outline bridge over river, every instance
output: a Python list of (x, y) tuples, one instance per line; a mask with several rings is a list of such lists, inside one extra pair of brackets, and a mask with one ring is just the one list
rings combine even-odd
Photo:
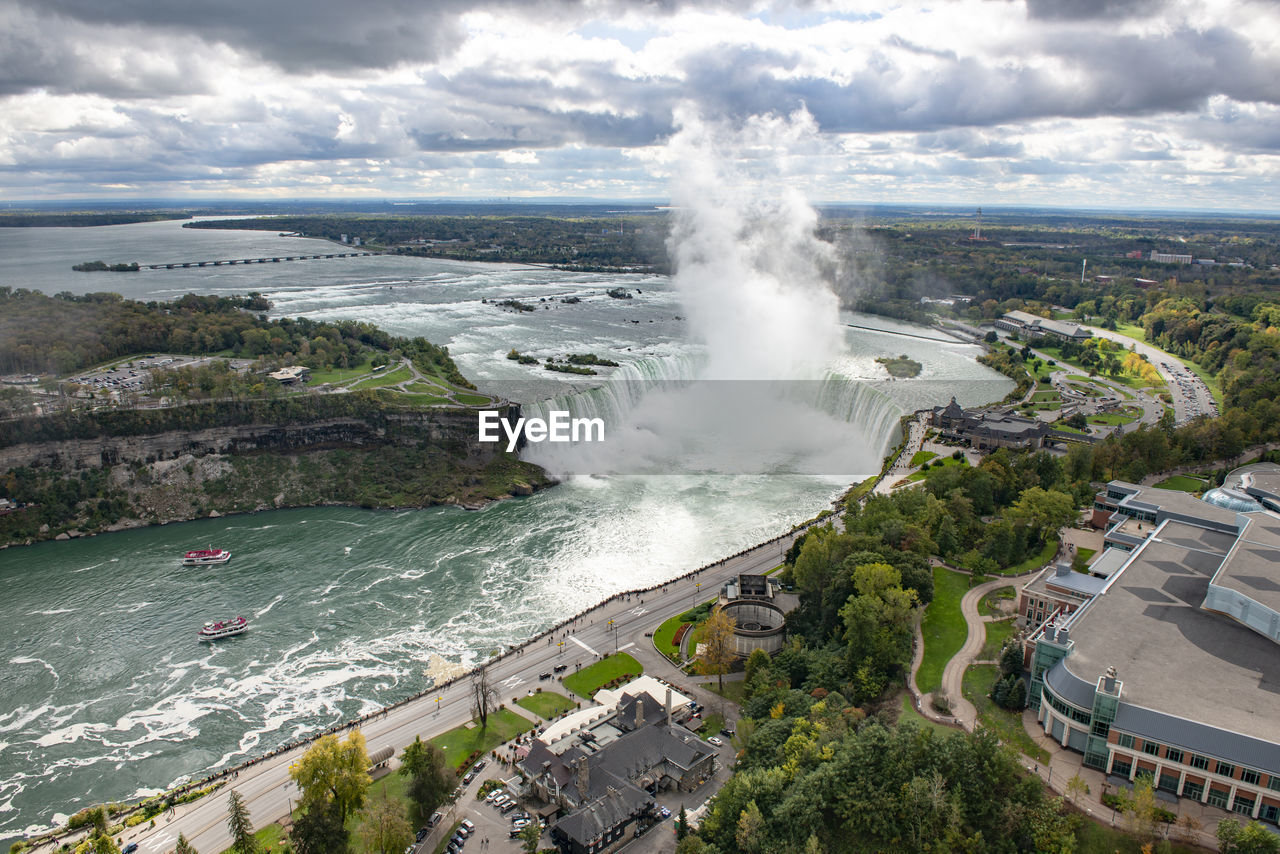
[(277, 263), (290, 261), (317, 260), (373, 256), (381, 254), (376, 252), (347, 252), (343, 253), (332, 253), (289, 255), (269, 257), (176, 262), (153, 264), (140, 264), (141, 269), (173, 269), (190, 268), (245, 264)]

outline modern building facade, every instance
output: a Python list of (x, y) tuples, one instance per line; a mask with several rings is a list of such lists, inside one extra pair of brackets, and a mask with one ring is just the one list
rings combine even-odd
[(1112, 482), (1105, 494), (1119, 525), (1135, 518), (1151, 528), (1094, 593), (1076, 608), (1059, 610), (1031, 633), (1031, 702), (1046, 733), (1065, 747), (1083, 753), (1085, 766), (1104, 771), (1117, 787), (1147, 775), (1162, 798), (1193, 798), (1208, 805), (1280, 825), (1280, 515), (1263, 510), (1243, 514), (1199, 501), (1188, 494)]

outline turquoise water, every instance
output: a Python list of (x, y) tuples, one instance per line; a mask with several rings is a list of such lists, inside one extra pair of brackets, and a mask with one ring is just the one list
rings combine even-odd
[[(776, 534), (828, 505), (851, 479), (876, 470), (899, 413), (959, 396), (963, 404), (999, 399), (1012, 384), (973, 361), (977, 348), (849, 329), (847, 354), (838, 365), (827, 412), (848, 412), (824, 423), (845, 453), (831, 475), (596, 475), (571, 478), (548, 492), (470, 512), (449, 508), (398, 512), (332, 508), (281, 511), (187, 523), (0, 552), (0, 660), (8, 689), (0, 700), (0, 837), (37, 828), (90, 803), (133, 797), (239, 760), (425, 687), (428, 654), (467, 665), (619, 590), (657, 582)], [(671, 284), (661, 277), (572, 274), (503, 265), (475, 265), (391, 257), (116, 275), (71, 273), (72, 262), (277, 255), (301, 241), (266, 233), (185, 231), (173, 222), (94, 229), (0, 229), (0, 283), (51, 291), (117, 290), (132, 298), (165, 299), (185, 293), (267, 293), (278, 315), (366, 319), (393, 331), (446, 343), (466, 375), (535, 408), (549, 398), (612, 408), (613, 427), (644, 409), (629, 393), (587, 391), (601, 379), (549, 377), (503, 358), (512, 347), (541, 356), (590, 351), (623, 361), (625, 370), (681, 379), (698, 359)], [(240, 614), (252, 622), (247, 634), (212, 645), (197, 643), (194, 633), (204, 621)], [(925, 364), (920, 381), (887, 382), (873, 358), (904, 353)], [(232, 549), (233, 561), (222, 567), (184, 568), (177, 563), (183, 550), (210, 545)], [(481, 302), (509, 297), (539, 304), (539, 311), (517, 315)], [(616, 284), (639, 290), (634, 300), (610, 300), (603, 292)], [(665, 471), (679, 471), (681, 445), (670, 441)], [(900, 325), (856, 316), (851, 321), (890, 330)]]

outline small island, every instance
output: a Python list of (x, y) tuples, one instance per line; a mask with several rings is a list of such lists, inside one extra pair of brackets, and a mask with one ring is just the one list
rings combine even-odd
[(597, 356), (593, 353), (588, 353), (584, 354), (572, 354), (567, 357), (568, 362), (575, 365), (588, 365), (604, 367), (618, 367), (619, 363), (615, 361)]
[(73, 271), (82, 272), (138, 272), (140, 269), (138, 262), (124, 263), (108, 264), (101, 260), (80, 263), (72, 266)]
[(877, 363), (883, 365), (891, 376), (895, 378), (912, 378), (918, 376), (922, 369), (922, 364), (904, 355), (896, 357), (881, 357), (876, 359)]
[(538, 358), (524, 354), (522, 354), (514, 348), (507, 354), (506, 358), (520, 363), (526, 365), (538, 364)]

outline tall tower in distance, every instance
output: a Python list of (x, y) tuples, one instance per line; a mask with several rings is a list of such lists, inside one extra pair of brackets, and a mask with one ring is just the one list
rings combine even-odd
[(982, 215), (982, 211), (981, 207), (977, 207), (977, 220), (974, 231), (970, 239), (974, 241), (981, 241), (982, 239), (981, 233)]

